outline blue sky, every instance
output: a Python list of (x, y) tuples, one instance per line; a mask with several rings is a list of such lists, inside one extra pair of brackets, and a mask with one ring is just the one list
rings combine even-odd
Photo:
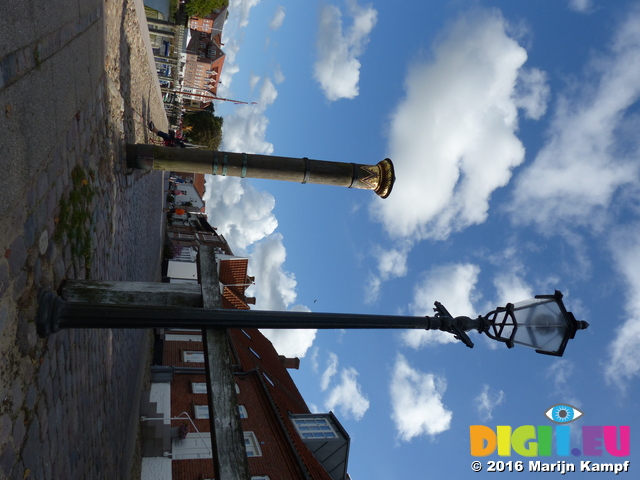
[[(572, 439), (578, 447), (582, 425), (631, 425), (631, 470), (638, 470), (638, 398), (640, 367), (640, 158), (638, 100), (640, 93), (640, 3), (620, 0), (377, 2), (334, 0), (323, 2), (232, 0), (224, 37), (226, 57), (222, 96), (258, 103), (250, 106), (218, 102), (217, 113), (225, 117), (223, 150), (374, 164), (388, 156), (395, 162), (397, 181), (389, 199), (377, 199), (372, 192), (279, 182), (208, 178), (207, 206), (211, 221), (239, 254), (250, 254), (258, 309), (429, 315), (434, 301), (440, 301), (455, 315), (474, 316), (535, 295), (563, 291), (567, 308), (592, 325), (570, 342), (563, 358), (545, 357), (525, 348), (510, 349), (472, 333), (476, 347), (470, 350), (447, 334), (412, 331), (270, 331), (270, 337), (280, 352), (302, 357), (302, 367), (293, 377), (313, 410), (334, 411), (352, 437), (349, 471), (354, 479), (485, 477), (487, 460), (529, 460), (520, 456), (480, 458), (486, 466), (481, 474), (470, 471), (469, 425), (552, 425), (542, 414), (551, 406), (564, 402), (580, 409), (584, 416), (573, 424)], [(573, 462), (596, 458), (537, 458)], [(602, 462), (618, 461), (605, 454)]]

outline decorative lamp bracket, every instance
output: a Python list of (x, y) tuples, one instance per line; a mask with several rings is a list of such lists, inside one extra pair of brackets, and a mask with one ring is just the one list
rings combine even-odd
[(468, 323), (472, 321), (467, 317), (452, 317), (446, 308), (439, 302), (435, 302), (435, 306), (434, 311), (436, 312), (435, 317), (441, 320), (439, 330), (453, 334), (455, 338), (462, 341), (468, 348), (473, 348), (474, 344), (466, 333), (463, 323), (465, 327), (469, 326)]

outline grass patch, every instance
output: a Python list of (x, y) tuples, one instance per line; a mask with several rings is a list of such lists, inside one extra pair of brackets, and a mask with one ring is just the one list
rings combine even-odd
[(79, 165), (71, 172), (72, 188), (67, 198), (63, 196), (59, 203), (59, 212), (56, 229), (52, 238), (60, 244), (66, 236), (71, 249), (71, 253), (74, 258), (83, 257), (87, 278), (89, 278), (93, 249), (91, 234), (94, 228), (91, 204), (96, 191), (92, 188), (91, 181), (96, 177), (91, 170), (87, 174)]

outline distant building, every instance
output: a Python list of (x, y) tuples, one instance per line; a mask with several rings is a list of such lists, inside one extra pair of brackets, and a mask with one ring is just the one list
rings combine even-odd
[(195, 207), (189, 210), (198, 211), (203, 211), (205, 205), (201, 195), (194, 184), (188, 183), (182, 183), (180, 184), (176, 184), (174, 188), (168, 193), (174, 197), (174, 205), (183, 207), (186, 206)]
[(172, 258), (167, 260), (163, 266), (163, 275), (171, 282), (178, 282), (185, 280), (197, 282), (197, 275), (196, 256), (201, 245), (207, 245), (215, 247), (217, 255), (225, 261), (219, 265), (225, 265), (229, 262), (248, 262), (247, 257), (238, 257), (234, 255), (224, 236), (218, 234), (208, 222), (205, 215), (200, 212), (185, 211), (185, 214), (172, 214), (172, 223), (167, 226), (167, 240), (172, 253)]
[(210, 14), (202, 18), (196, 17), (194, 16), (189, 19), (189, 28), (193, 30), (216, 35), (221, 35), (226, 20), (228, 16), (228, 9), (226, 8), (215, 10)]
[(222, 30), (228, 14), (227, 8), (215, 11), (203, 18), (191, 17), (189, 21), (189, 33), (184, 56), (185, 64), (182, 90), (184, 99), (191, 102), (192, 106), (200, 106), (204, 103), (208, 103), (210, 98), (216, 95), (225, 59), (225, 54), (222, 48)]

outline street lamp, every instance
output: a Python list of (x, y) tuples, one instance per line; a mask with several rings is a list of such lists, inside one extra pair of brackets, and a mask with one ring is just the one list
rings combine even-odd
[(555, 295), (541, 295), (533, 299), (499, 308), (486, 315), (473, 319), (464, 316), (453, 317), (440, 302), (435, 302), (435, 315), (426, 317), (279, 311), (217, 309), (147, 305), (120, 305), (66, 301), (51, 292), (41, 292), (38, 315), (36, 323), (39, 335), (44, 337), (61, 329), (74, 328), (177, 328), (200, 329), (234, 328), (301, 329), (414, 329), (439, 330), (451, 333), (469, 347), (473, 347), (473, 343), (465, 332), (472, 330), (487, 334), (490, 338), (506, 343), (510, 349), (516, 343), (534, 348), (539, 353), (561, 356), (569, 339), (574, 338), (576, 330), (588, 328), (587, 322), (578, 322), (571, 313), (567, 312), (562, 302), (562, 294), (556, 290)]
[(562, 301), (563, 294), (556, 290), (553, 295), (539, 295), (534, 298), (513, 304), (509, 303), (506, 307), (497, 309), (486, 316), (484, 331), (490, 338), (506, 343), (508, 348), (512, 348), (514, 344), (518, 344), (533, 348), (539, 353), (557, 356), (562, 356), (569, 340), (574, 338), (577, 330), (588, 328), (589, 324), (584, 321), (577, 321), (572, 313), (567, 311)]

